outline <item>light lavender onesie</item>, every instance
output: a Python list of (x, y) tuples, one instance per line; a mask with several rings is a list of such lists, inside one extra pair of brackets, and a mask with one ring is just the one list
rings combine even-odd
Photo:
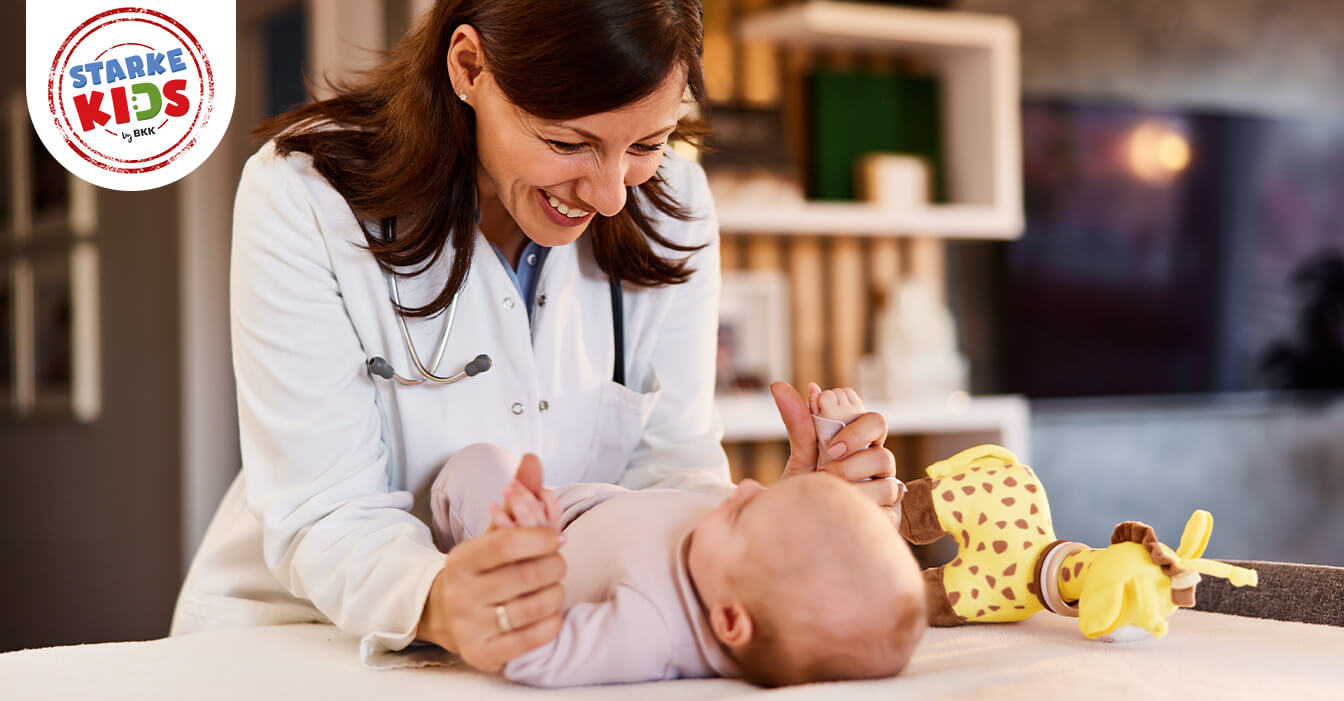
[[(555, 488), (563, 513), (561, 524), (567, 541), (559, 548), (568, 568), (562, 581), (567, 609), (560, 634), (554, 641), (510, 661), (502, 672), (507, 679), (535, 686), (554, 687), (717, 676), (740, 677), (737, 666), (717, 642), (701, 609), (685, 563), (690, 531), (722, 498), (680, 490), (631, 490), (607, 484), (579, 484)], [(514, 475), (520, 457), (491, 444), (476, 444), (459, 451), (445, 465), (431, 488), (432, 527), (438, 546), (444, 551), (489, 529), (489, 503), (500, 503), (502, 490)]]

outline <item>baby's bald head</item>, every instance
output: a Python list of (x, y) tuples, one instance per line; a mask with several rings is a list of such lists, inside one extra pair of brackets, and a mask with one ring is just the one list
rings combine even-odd
[(847, 483), (823, 472), (786, 479), (755, 499), (752, 508), (743, 510), (738, 527), (745, 545), (741, 557), (729, 561), (726, 582), (750, 616), (752, 634), (745, 644), (730, 648), (748, 680), (769, 686), (825, 680), (885, 677), (898, 673), (907, 663), (926, 626), (922, 578), (910, 550), (885, 512)]

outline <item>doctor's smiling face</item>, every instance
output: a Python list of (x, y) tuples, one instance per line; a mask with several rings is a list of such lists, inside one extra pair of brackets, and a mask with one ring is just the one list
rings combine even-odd
[(528, 113), (507, 99), (494, 80), (477, 31), (467, 24), (456, 29), (446, 59), (458, 98), (464, 94), (475, 113), (478, 184), (484, 235), (514, 260), (528, 238), (543, 246), (565, 245), (579, 238), (594, 215), (615, 216), (625, 206), (628, 189), (652, 178), (659, 166), (668, 136), (675, 130), (687, 85), (686, 68), (675, 67), (651, 94), (624, 107), (572, 119), (551, 121)]

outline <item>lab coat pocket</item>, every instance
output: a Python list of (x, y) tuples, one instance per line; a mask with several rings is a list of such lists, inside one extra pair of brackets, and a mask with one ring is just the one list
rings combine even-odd
[(618, 481), (642, 435), (658, 399), (661, 394), (661, 385), (655, 373), (649, 382), (650, 390), (646, 392), (639, 392), (615, 382), (609, 382), (603, 386), (596, 419), (597, 424), (586, 470), (582, 482), (593, 482), (614, 483)]

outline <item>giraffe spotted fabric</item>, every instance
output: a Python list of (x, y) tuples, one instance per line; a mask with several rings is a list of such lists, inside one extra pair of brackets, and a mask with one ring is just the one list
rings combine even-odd
[(1034, 580), (1034, 564), (1041, 550), (1055, 539), (1045, 492), (1031, 468), (1018, 462), (1011, 452), (996, 446), (982, 446), (974, 452), (964, 452), (927, 468), (929, 491), (939, 527), (958, 542), (958, 557), (943, 567), (942, 582), (953, 611), (963, 620), (989, 622), (1022, 620), (1042, 610)]

